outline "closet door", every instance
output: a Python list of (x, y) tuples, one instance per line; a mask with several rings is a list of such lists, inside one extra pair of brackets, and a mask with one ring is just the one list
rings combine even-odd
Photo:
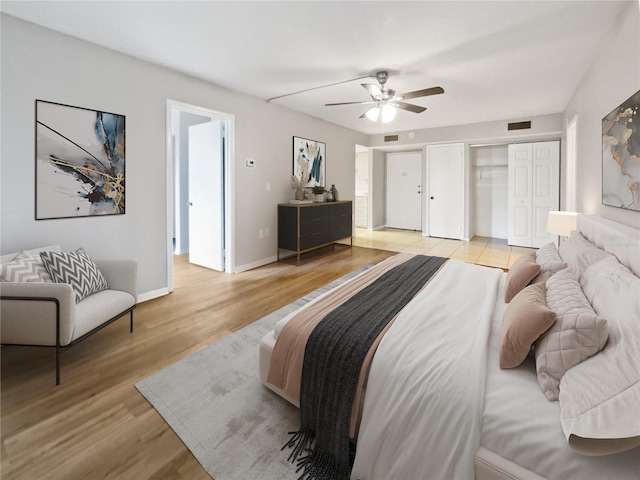
[(548, 212), (559, 209), (559, 141), (543, 142), (509, 145), (508, 185), (508, 244), (513, 245), (537, 248), (549, 242), (557, 241), (557, 236), (547, 234), (546, 228)]
[(548, 213), (559, 209), (559, 141), (533, 143), (532, 182), (532, 233), (531, 246), (538, 248), (552, 241), (557, 241), (557, 236), (549, 235), (546, 228)]
[(464, 221), (464, 144), (446, 144), (444, 145), (427, 145), (428, 180), (429, 190), (428, 194), (429, 230), (429, 236), (447, 238), (462, 239), (464, 235), (463, 225)]
[(507, 147), (509, 151), (508, 170), (508, 245), (530, 246), (532, 239), (531, 223), (532, 195), (532, 168), (533, 148), (531, 143), (526, 144), (511, 144)]
[(394, 228), (420, 231), (422, 229), (421, 218), (422, 220), (421, 199), (422, 157), (421, 152), (409, 152), (405, 153), (387, 153), (387, 227)]

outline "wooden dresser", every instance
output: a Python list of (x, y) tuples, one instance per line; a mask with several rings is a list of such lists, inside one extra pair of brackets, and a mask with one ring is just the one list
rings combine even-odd
[(332, 247), (330, 251), (335, 251), (336, 241), (349, 239), (349, 245), (352, 245), (352, 201), (347, 201), (305, 204), (278, 204), (278, 262), (280, 258), (280, 249), (295, 252), (296, 264), (299, 265), (301, 254), (325, 247)]

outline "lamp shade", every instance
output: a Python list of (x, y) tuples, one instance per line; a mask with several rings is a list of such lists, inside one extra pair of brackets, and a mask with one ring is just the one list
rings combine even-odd
[(370, 120), (374, 122), (376, 122), (378, 118), (380, 112), (380, 108), (378, 107), (374, 107), (367, 111), (365, 115)]
[(547, 228), (548, 233), (554, 234), (559, 236), (568, 237), (572, 231), (577, 229), (577, 212), (557, 211), (548, 211)]

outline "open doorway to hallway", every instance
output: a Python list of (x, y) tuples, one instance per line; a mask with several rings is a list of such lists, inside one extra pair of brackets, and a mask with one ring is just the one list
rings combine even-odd
[(167, 237), (168, 285), (173, 289), (173, 254), (187, 254), (190, 262), (213, 270), (230, 272), (234, 271), (232, 215), (233, 163), (233, 141), (234, 119), (233, 115), (167, 99), (167, 194), (168, 202)]

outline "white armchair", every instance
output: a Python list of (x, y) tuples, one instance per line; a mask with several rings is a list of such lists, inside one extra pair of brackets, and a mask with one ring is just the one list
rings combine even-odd
[[(0, 282), (0, 342), (4, 345), (50, 346), (56, 348), (56, 384), (60, 384), (60, 355), (62, 351), (76, 344), (126, 314), (130, 313), (130, 331), (133, 332), (133, 311), (137, 302), (137, 264), (134, 260), (94, 259), (109, 288), (90, 295), (76, 303), (74, 290), (70, 284), (62, 283), (43, 283), (35, 281), (21, 282)], [(55, 245), (28, 251), (37, 254), (42, 251), (61, 252), (60, 246)], [(0, 257), (0, 263), (6, 264), (12, 261), (18, 254), (11, 254)]]

